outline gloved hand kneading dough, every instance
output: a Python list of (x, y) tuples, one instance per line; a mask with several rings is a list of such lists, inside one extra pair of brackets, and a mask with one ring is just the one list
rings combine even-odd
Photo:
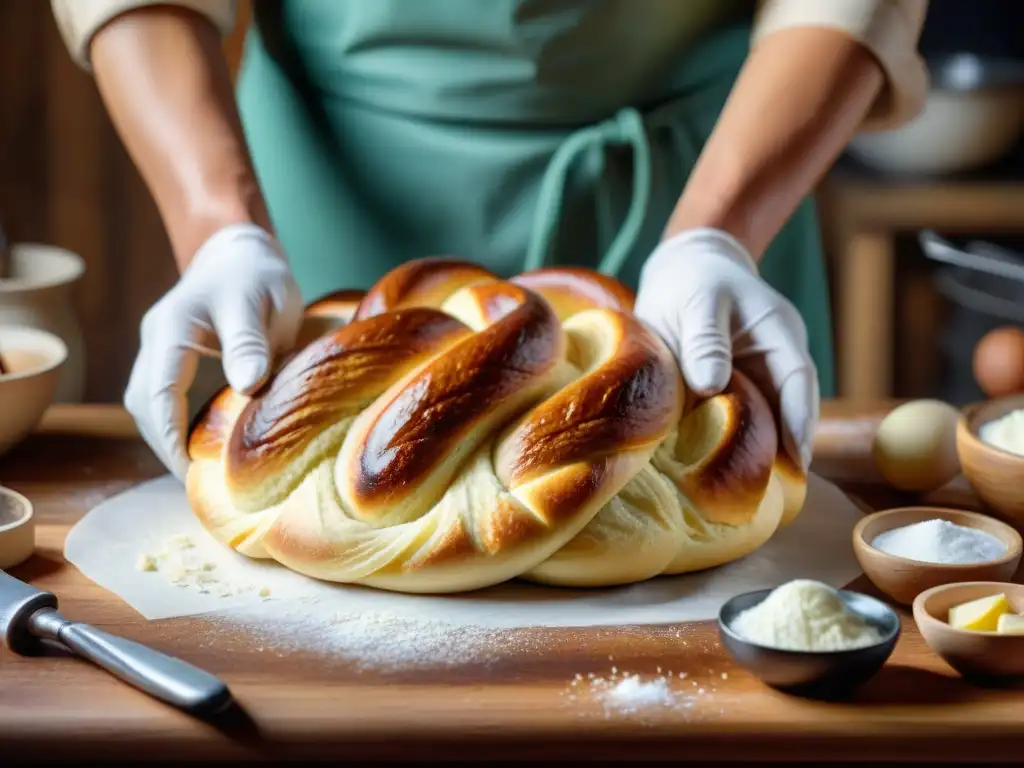
[(782, 448), (770, 404), (748, 378), (734, 371), (722, 393), (702, 400), (689, 393), (668, 345), (632, 313), (634, 298), (623, 285), (599, 274), (578, 268), (541, 269), (504, 281), (474, 264), (450, 259), (422, 259), (394, 269), (363, 296), (330, 296), (308, 308), (300, 348), (254, 398), (228, 387), (212, 399), (190, 430), (187, 493), (197, 516), (219, 541), (252, 558), (269, 558), (313, 578), (412, 593), (469, 591), (517, 578), (561, 586), (609, 586), (717, 566), (753, 552), (803, 507), (806, 477)]
[(271, 369), (274, 353), (291, 349), (302, 322), (302, 301), (300, 292), (277, 242), (264, 230), (250, 223), (223, 227), (200, 247), (176, 284), (145, 314), (141, 326), (141, 344), (124, 397), (124, 405), (134, 418), (144, 440), (176, 476), (183, 479), (189, 462), (184, 448), (188, 430), (186, 394), (192, 385), (201, 353), (220, 350), (226, 381), (238, 392), (251, 393), (264, 383)]
[(643, 266), (635, 312), (668, 342), (679, 361), (688, 385), (703, 397), (716, 394), (728, 385), (734, 365), (751, 377), (780, 417), (783, 443), (791, 458), (806, 470), (810, 463), (814, 435), (819, 415), (819, 388), (816, 367), (808, 347), (806, 326), (795, 306), (759, 277), (756, 262), (733, 236), (714, 228), (699, 228), (684, 231), (664, 241)]

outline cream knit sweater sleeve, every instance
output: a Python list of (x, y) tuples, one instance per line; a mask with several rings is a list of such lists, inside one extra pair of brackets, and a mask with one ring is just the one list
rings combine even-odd
[(60, 33), (72, 57), (84, 69), (89, 70), (89, 49), (93, 36), (105, 25), (118, 16), (129, 11), (150, 6), (172, 5), (193, 10), (209, 19), (225, 37), (234, 31), (236, 20), (236, 0), (51, 0), (51, 4)]
[(928, 6), (928, 0), (758, 0), (758, 10), (754, 30), (754, 43), (775, 32), (796, 27), (812, 27), (829, 28), (848, 34), (866, 47), (878, 61), (885, 76), (885, 85), (862, 127), (866, 129), (882, 129), (898, 127), (915, 118), (923, 107), (929, 86), (928, 69), (917, 49)]
[[(766, 36), (782, 30), (797, 27), (826, 27), (845, 33), (864, 45), (876, 58), (884, 71), (886, 86), (865, 122), (865, 128), (884, 128), (898, 126), (915, 117), (921, 109), (928, 89), (927, 70), (917, 48), (927, 8), (927, 0), (757, 0), (757, 13), (753, 36), (755, 43)], [(105, 24), (120, 14), (141, 7), (172, 4), (191, 9), (205, 16), (226, 36), (233, 31), (236, 21), (235, 0), (51, 0), (58, 26), (72, 57), (86, 70), (89, 66), (89, 46), (94, 35)]]

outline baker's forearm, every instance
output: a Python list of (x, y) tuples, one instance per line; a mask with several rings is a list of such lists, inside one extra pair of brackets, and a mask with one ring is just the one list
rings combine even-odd
[(230, 76), (218, 31), (206, 19), (188, 10), (163, 5), (126, 12), (99, 31), (92, 42), (91, 58), (97, 84), (114, 125), (155, 200), (165, 223), (179, 268), (184, 268), (199, 246), (218, 229), (231, 223), (254, 222), (269, 229), (269, 222), (250, 159), (234, 100)]
[(870, 53), (849, 37), (829, 29), (799, 28), (772, 34), (753, 49), (668, 224), (666, 236), (694, 227), (718, 227), (736, 236), (758, 260), (800, 202), (810, 193), (852, 137), (877, 96), (883, 82), (882, 71)]

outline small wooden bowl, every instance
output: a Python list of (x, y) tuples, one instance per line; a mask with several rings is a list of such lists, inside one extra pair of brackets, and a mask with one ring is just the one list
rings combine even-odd
[[(968, 581), (1006, 581), (1013, 577), (1020, 563), (1022, 552), (1022, 537), (1013, 527), (984, 514), (962, 510), (937, 507), (907, 507), (881, 511), (866, 516), (858, 522), (853, 531), (853, 547), (855, 556), (863, 571), (874, 585), (899, 603), (910, 606), (920, 593), (939, 585)], [(1007, 549), (1005, 555), (996, 560), (975, 564), (935, 564), (894, 556), (874, 548), (871, 543), (878, 535), (886, 531), (936, 518), (943, 519), (956, 524), (981, 530), (994, 536), (1003, 542)]]
[(1024, 530), (1024, 463), (1024, 457), (1007, 452), (983, 442), (979, 436), (981, 426), (1018, 409), (1024, 408), (1024, 394), (1009, 396), (967, 406), (963, 410), (957, 426), (956, 441), (957, 451), (963, 474), (984, 505), (996, 516), (1020, 530)]
[(1024, 676), (1024, 635), (1001, 635), (996, 633), (957, 629), (946, 623), (949, 609), (958, 604), (1000, 593), (1005, 594), (1013, 612), (1024, 613), (1024, 585), (992, 581), (981, 581), (941, 585), (922, 592), (913, 602), (913, 617), (924, 640), (932, 650), (965, 678), (981, 683), (994, 683), (1016, 681)]

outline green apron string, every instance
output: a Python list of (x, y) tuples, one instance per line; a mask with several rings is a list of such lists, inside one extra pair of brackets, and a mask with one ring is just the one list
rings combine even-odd
[(556, 151), (543, 177), (538, 196), (537, 209), (524, 264), (524, 272), (546, 266), (550, 261), (552, 248), (560, 220), (567, 177), (572, 164), (589, 149), (608, 145), (631, 144), (634, 152), (633, 190), (630, 207), (616, 236), (598, 265), (598, 270), (604, 274), (615, 276), (625, 263), (641, 232), (648, 211), (652, 179), (651, 149), (644, 120), (635, 108), (623, 108), (612, 119), (579, 130), (569, 136)]
[(695, 164), (701, 147), (688, 132), (682, 114), (699, 107), (706, 95), (695, 96), (691, 94), (671, 101), (657, 108), (645, 118), (634, 107), (623, 108), (610, 120), (575, 131), (556, 150), (546, 170), (539, 189), (537, 209), (524, 264), (524, 272), (549, 265), (564, 202), (563, 198), (569, 171), (573, 164), (590, 149), (614, 145), (631, 144), (634, 154), (633, 181), (630, 206), (616, 235), (598, 264), (598, 272), (615, 277), (625, 264), (642, 232), (648, 213), (653, 172), (649, 130), (668, 129), (676, 146), (676, 161)]

